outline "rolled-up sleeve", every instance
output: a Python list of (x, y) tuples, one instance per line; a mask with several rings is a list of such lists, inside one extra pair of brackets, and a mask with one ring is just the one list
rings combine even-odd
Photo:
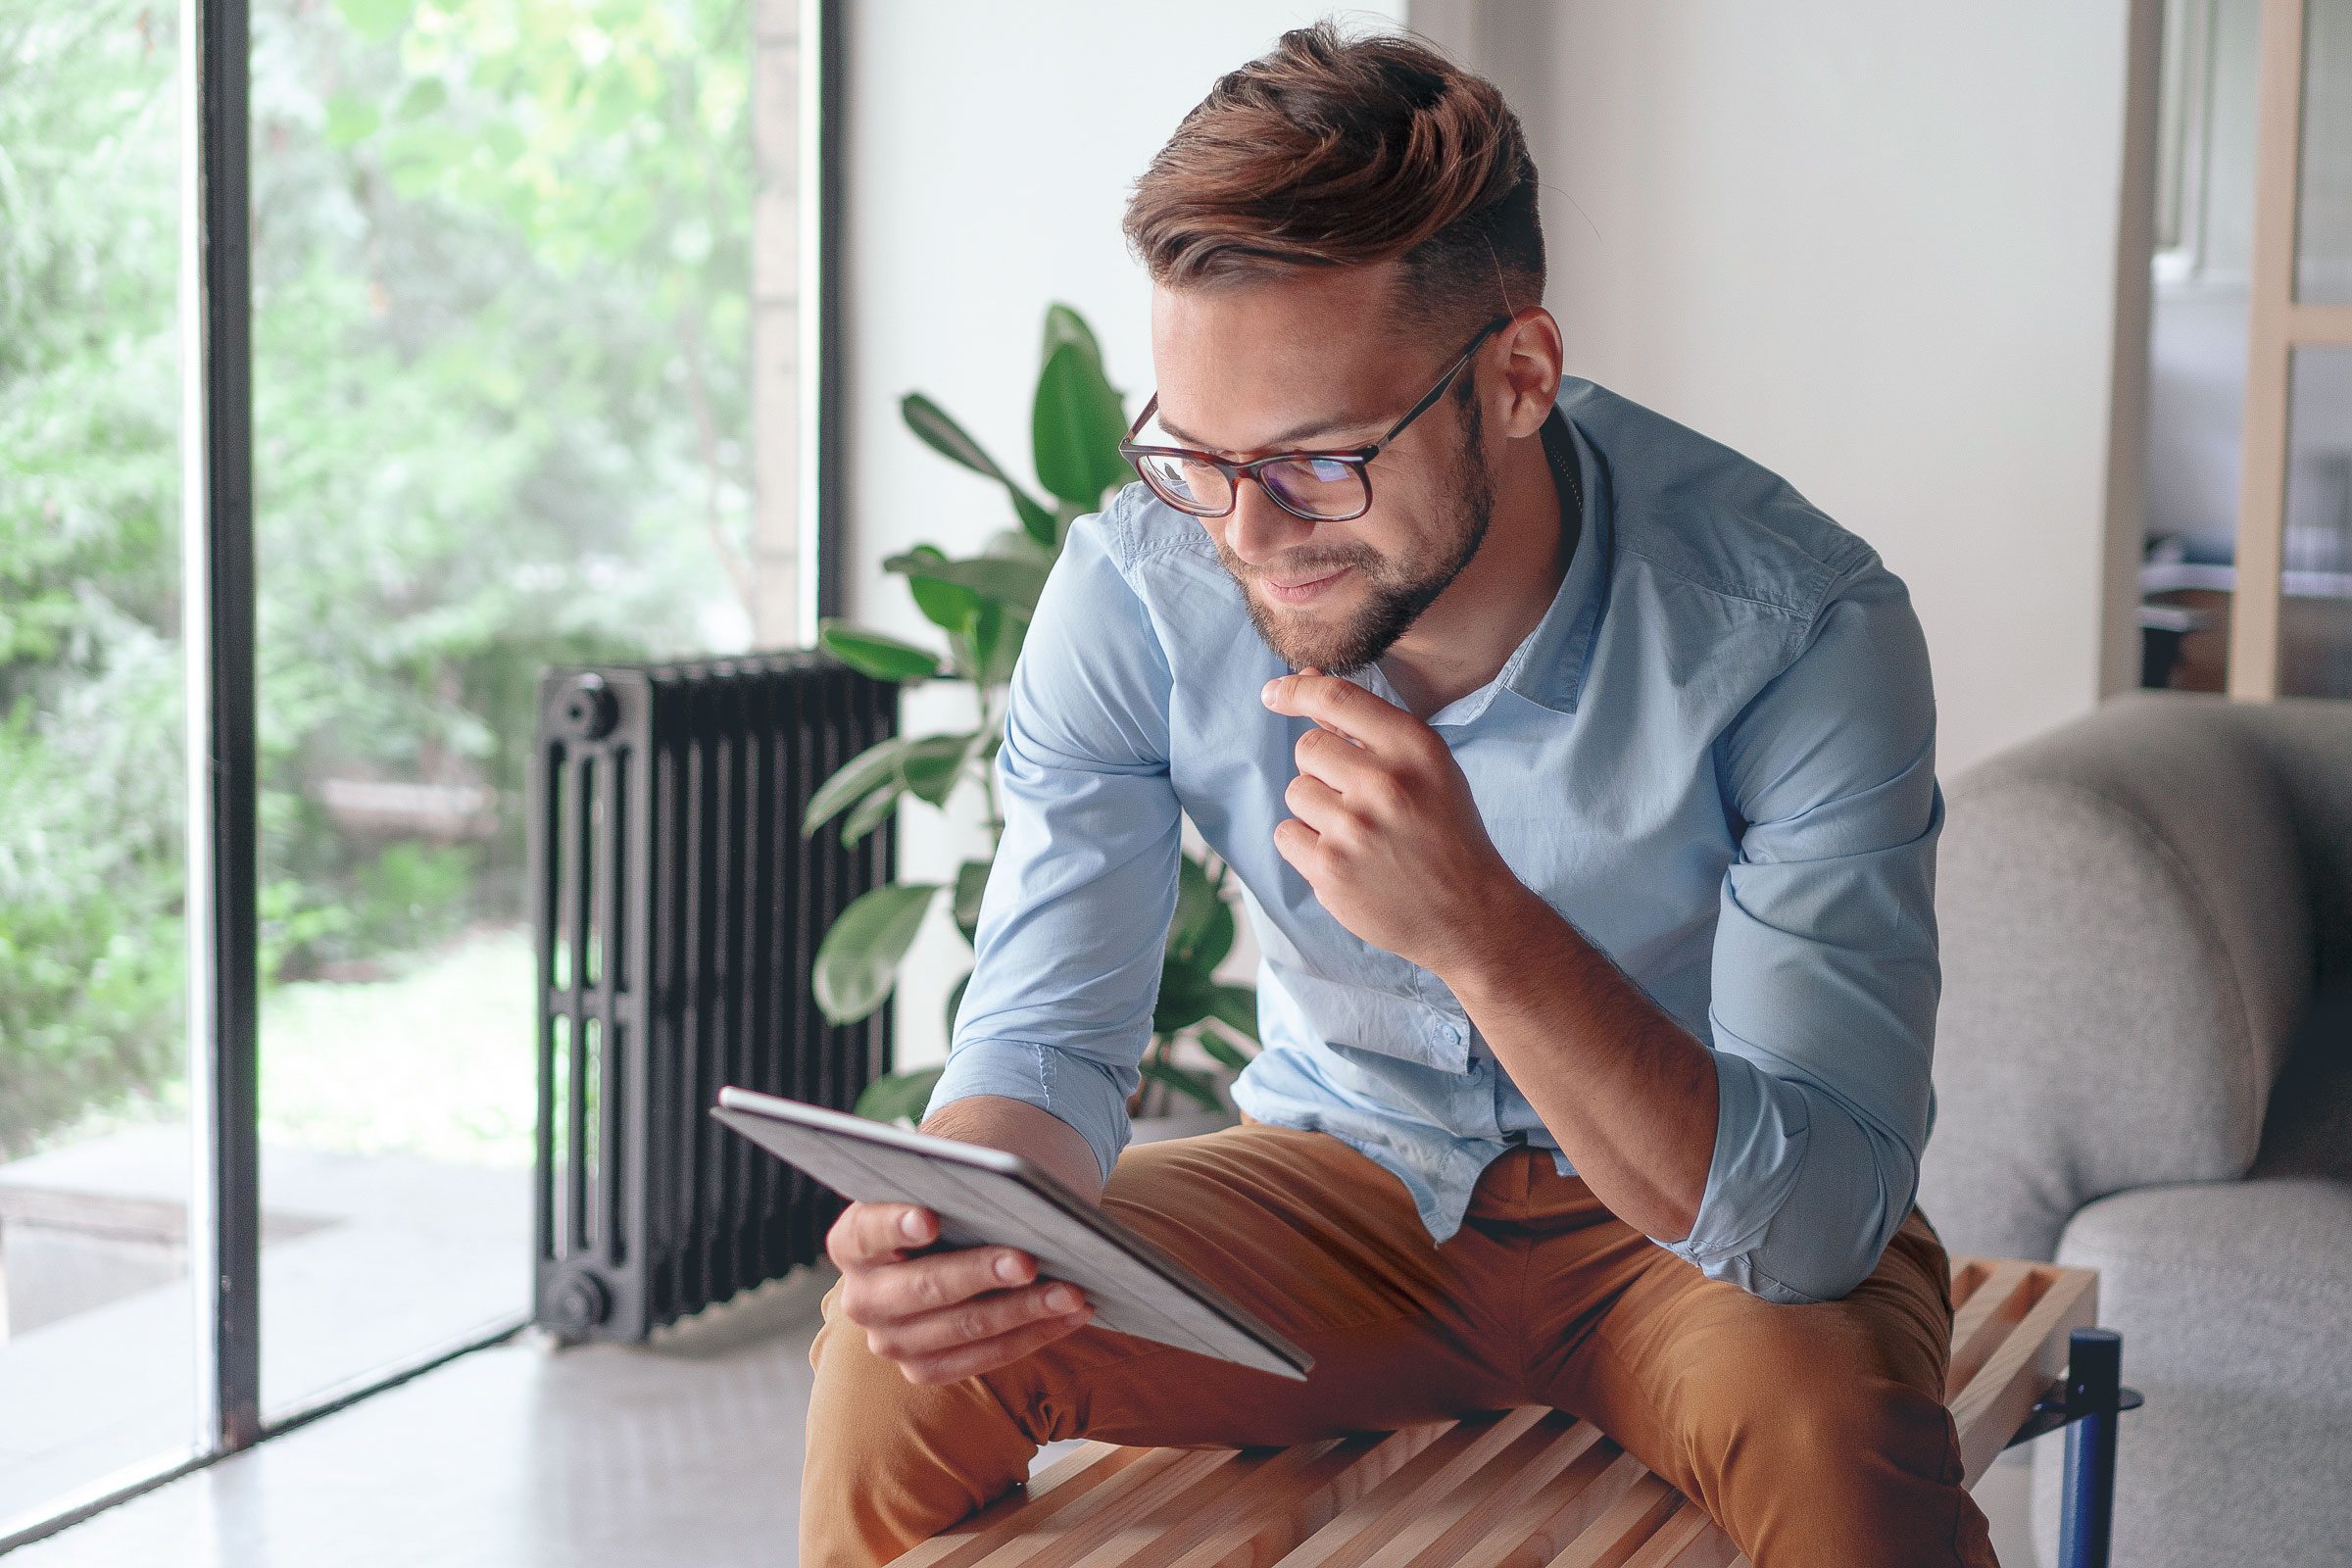
[(1176, 893), (1181, 814), (1166, 761), (1171, 675), (1150, 615), (1110, 553), (1102, 516), (1075, 522), (1042, 594), (1011, 678), (995, 772), (1004, 830), (976, 921), (975, 968), (958, 1006), (948, 1063), (925, 1113), (969, 1095), (1000, 1095), (1045, 1108), (1087, 1138), (1105, 1177), (1130, 1135), (1126, 1105), (1150, 1033)]
[(1720, 741), (1716, 756), (1728, 799), (1745, 827), (1721, 890), (1709, 1014), (1719, 1084), (1718, 1140), (1693, 1230), (1669, 1250), (1768, 1299), (1803, 1303), (1841, 1298), (1869, 1275), (1914, 1202), (1920, 1155), (1934, 1119), (1931, 1056), (1940, 979), (1933, 900), (1935, 848), (1945, 810), (1934, 768), (1935, 710), (1927, 649), (1904, 586), (1871, 555), (1838, 583), (1794, 661), (1757, 695)]

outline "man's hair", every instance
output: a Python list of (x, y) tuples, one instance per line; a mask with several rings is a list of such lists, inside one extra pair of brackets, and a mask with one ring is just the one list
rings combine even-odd
[(1413, 328), (1460, 328), (1542, 300), (1546, 265), (1537, 207), (1538, 177), (1520, 122), (1494, 85), (1412, 38), (1383, 34), (1350, 39), (1327, 21), (1284, 33), (1269, 53), (1222, 76), (1185, 119), (1135, 184), (1122, 226), (1154, 283), (1177, 289), (1212, 287), (1316, 268), (1400, 262), (1394, 308)]

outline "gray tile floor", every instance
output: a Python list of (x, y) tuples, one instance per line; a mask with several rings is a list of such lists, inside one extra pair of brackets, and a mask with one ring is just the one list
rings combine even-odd
[[(824, 1279), (806, 1275), (776, 1284), (644, 1349), (590, 1346), (556, 1352), (522, 1340), (476, 1352), (12, 1553), (9, 1568), (98, 1568), (159, 1563), (183, 1568), (614, 1568), (649, 1564), (776, 1568), (792, 1565), (809, 1339)], [(2004, 1565), (2034, 1568), (2024, 1526), (2028, 1469), (2010, 1456), (1980, 1489)]]

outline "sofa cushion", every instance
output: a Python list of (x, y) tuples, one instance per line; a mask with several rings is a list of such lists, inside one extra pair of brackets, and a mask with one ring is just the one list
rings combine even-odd
[[(2101, 1271), (2099, 1322), (2122, 1333), (2124, 1382), (2146, 1395), (2147, 1406), (2122, 1418), (2116, 1491), (2114, 1560), (2151, 1568), (2208, 1568), (2216, 1562), (2258, 1561), (2277, 1568), (2342, 1568), (2352, 1546), (2352, 1184), (2322, 1179), (2282, 1178), (2142, 1189), (2088, 1204), (2066, 1229), (2058, 1261)], [(2051, 1439), (2035, 1456), (2035, 1523), (2046, 1560), (2054, 1561), (2063, 1440)]]

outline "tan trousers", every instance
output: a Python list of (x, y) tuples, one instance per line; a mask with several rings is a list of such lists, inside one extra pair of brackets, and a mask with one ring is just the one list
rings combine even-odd
[(1962, 1487), (1956, 1430), (1941, 1399), (1952, 1315), (1945, 1250), (1915, 1208), (1871, 1277), (1840, 1301), (1776, 1305), (1703, 1274), (1608, 1213), (1581, 1179), (1557, 1174), (1546, 1152), (1514, 1149), (1484, 1171), (1462, 1229), (1442, 1246), (1432, 1244), (1400, 1183), (1332, 1136), (1248, 1123), (1204, 1136), (1130, 1148), (1107, 1183), (1103, 1207), (1254, 1310), (1316, 1358), (1303, 1384), (1089, 1326), (1002, 1370), (942, 1387), (912, 1386), (836, 1312), (837, 1286), (816, 1340), (800, 1520), (803, 1568), (881, 1564), (1020, 1483), (1040, 1443), (1083, 1437), (1129, 1445), (1230, 1446), (1280, 1445), (1537, 1403), (1584, 1417), (1707, 1509), (1759, 1568), (1919, 1568), (1995, 1564), (1984, 1516)]

